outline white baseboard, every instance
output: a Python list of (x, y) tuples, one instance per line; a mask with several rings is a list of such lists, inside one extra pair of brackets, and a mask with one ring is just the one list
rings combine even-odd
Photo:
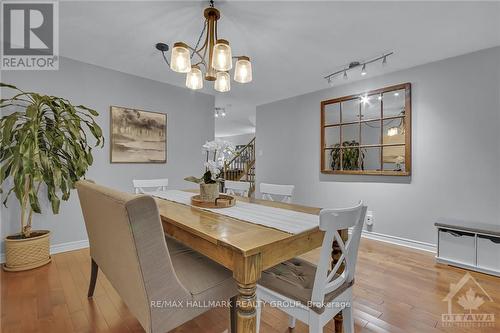
[[(428, 243), (404, 238), (383, 234), (363, 230), (362, 237), (369, 239), (375, 240), (388, 243), (424, 251), (435, 253), (437, 248), (435, 244)], [(79, 240), (81, 241), (76, 241), (52, 245), (50, 249), (50, 253), (53, 254), (75, 250), (85, 248), (90, 246), (88, 240)], [(4, 253), (0, 253), (0, 263), (5, 263), (5, 257)]]
[(433, 253), (437, 253), (437, 248), (436, 244), (434, 244), (413, 240), (400, 237), (383, 234), (363, 230), (362, 237), (369, 239), (375, 240), (388, 243), (415, 249)]
[[(89, 247), (89, 243), (88, 240), (79, 240), (81, 241), (76, 241), (58, 244), (52, 245), (50, 248), (50, 253), (53, 254), (75, 250), (76, 250)], [(0, 257), (0, 263), (4, 263), (5, 261), (5, 254), (1, 252)]]

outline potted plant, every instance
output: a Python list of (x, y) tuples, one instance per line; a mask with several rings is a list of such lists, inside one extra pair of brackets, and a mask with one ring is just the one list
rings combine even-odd
[(102, 147), (104, 142), (101, 129), (95, 121), (98, 112), (82, 105), (74, 106), (67, 99), (30, 92), (25, 92), (12, 85), (0, 83), (0, 88), (8, 89), (13, 92), (13, 97), (0, 100), (0, 109), (14, 112), (0, 118), (0, 184), (6, 192), (3, 203), (6, 207), (9, 196), (14, 193), (20, 204), (20, 232), (6, 237), (5, 242), (6, 261), (4, 270), (16, 271), (34, 268), (50, 262), (49, 245), (49, 230), (32, 230), (33, 213), (42, 213), (39, 197), (41, 191), (46, 192), (53, 214), (59, 213), (60, 199), (67, 201), (76, 181), (82, 178), (93, 161), (92, 148), (88, 141), (90, 136), (95, 138), (95, 147)]
[(203, 152), (206, 156), (205, 168), (206, 170), (202, 177), (198, 178), (193, 176), (187, 177), (184, 180), (196, 183), (200, 185), (200, 198), (202, 201), (213, 202), (219, 195), (220, 182), (225, 180), (220, 176), (224, 165), (224, 161), (234, 155), (235, 151), (235, 148), (233, 144), (227, 141), (211, 141), (206, 143), (202, 146)]
[(332, 170), (364, 170), (364, 162), (365, 152), (363, 148), (359, 149), (359, 142), (354, 140), (350, 141), (344, 141), (342, 144), (343, 149), (342, 164), (343, 164), (341, 169), (341, 160), (340, 156), (341, 152), (341, 145), (338, 143), (332, 146), (331, 155), (331, 166)]

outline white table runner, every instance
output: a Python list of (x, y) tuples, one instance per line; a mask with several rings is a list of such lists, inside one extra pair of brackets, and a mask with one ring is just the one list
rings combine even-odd
[[(319, 216), (295, 211), (239, 201), (233, 207), (213, 209), (207, 208), (195, 207), (200, 209), (209, 211), (248, 222), (273, 228), (293, 234), (297, 234), (309, 230), (313, 229), (319, 225)], [(144, 192), (146, 194), (171, 201), (191, 206), (191, 197), (195, 194), (177, 190), (168, 190), (166, 191)]]

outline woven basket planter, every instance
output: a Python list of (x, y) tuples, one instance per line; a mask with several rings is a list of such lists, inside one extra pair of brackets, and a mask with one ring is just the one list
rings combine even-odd
[(7, 236), (5, 240), (5, 249), (6, 261), (2, 268), (7, 271), (20, 271), (32, 269), (46, 264), (51, 261), (50, 252), (50, 231), (46, 230), (36, 230), (31, 232), (35, 237), (24, 239), (19, 238), (19, 235)]
[(215, 202), (215, 199), (217, 199), (219, 195), (219, 184), (215, 183), (211, 184), (200, 184), (200, 198), (202, 201), (211, 202)]

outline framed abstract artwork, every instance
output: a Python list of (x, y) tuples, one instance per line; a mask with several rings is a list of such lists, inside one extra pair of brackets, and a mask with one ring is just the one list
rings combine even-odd
[(167, 158), (167, 115), (163, 113), (153, 112), (124, 107), (110, 106), (110, 122), (111, 126), (110, 133), (110, 155), (111, 163), (166, 163)]

